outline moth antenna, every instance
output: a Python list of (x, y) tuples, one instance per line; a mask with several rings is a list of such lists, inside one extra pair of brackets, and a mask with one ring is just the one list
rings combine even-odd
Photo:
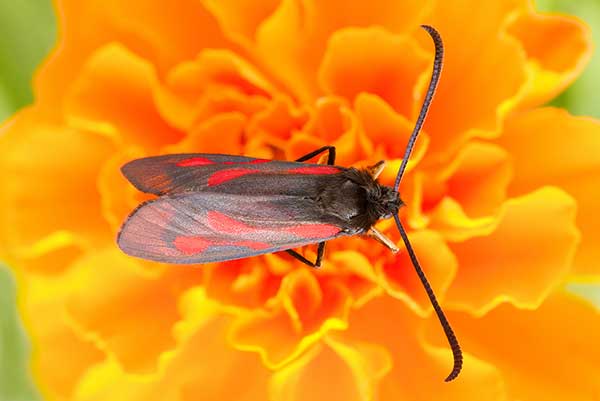
[(449, 382), (457, 377), (462, 367), (462, 352), (454, 331), (451, 326), (435, 296), (427, 278), (421, 267), (406, 233), (398, 215), (396, 214), (393, 216), (397, 226), (411, 261), (427, 294), (440, 323), (441, 323), (451, 348), (454, 359), (454, 366), (445, 381)]
[(437, 300), (435, 295), (419, 263), (409, 240), (406, 232), (403, 227), (397, 214), (394, 214), (394, 218), (398, 229), (402, 238), (416, 272), (420, 279), (431, 303), (442, 326), (452, 351), (454, 361), (452, 371), (444, 381), (448, 382), (456, 378), (462, 369), (463, 359), (461, 348), (454, 332)]
[[(454, 362), (452, 371), (445, 380), (447, 382), (456, 378), (462, 369), (463, 359), (462, 352), (459, 343), (453, 330), (437, 300), (435, 295), (420, 265), (409, 240), (406, 231), (402, 225), (398, 215), (394, 214), (395, 221), (408, 253), (416, 272), (419, 277), (438, 318), (442, 326), (452, 351)], [(409, 139), (401, 165), (398, 171), (394, 186), (394, 190), (397, 192), (407, 164), (417, 138), (425, 119), (439, 80), (441, 73), (444, 53), (443, 42), (440, 35), (436, 29), (428, 25), (421, 25), (421, 27), (427, 31), (433, 40), (435, 47), (435, 52), (432, 75), (430, 81), (417, 121)]]
[(440, 35), (436, 29), (428, 25), (421, 25), (421, 27), (427, 31), (433, 40), (435, 47), (435, 52), (432, 75), (417, 121), (409, 139), (401, 165), (398, 171), (394, 186), (394, 190), (397, 191), (406, 167), (409, 158), (412, 152), (413, 148), (426, 116), (440, 77), (442, 68), (444, 48), (443, 47), (443, 42)]

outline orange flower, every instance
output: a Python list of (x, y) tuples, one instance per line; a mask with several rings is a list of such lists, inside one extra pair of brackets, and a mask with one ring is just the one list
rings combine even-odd
[[(567, 280), (599, 278), (600, 216), (595, 212), (600, 168), (600, 123), (551, 108), (537, 108), (565, 88), (581, 71), (592, 51), (587, 27), (570, 17), (536, 14), (527, 1), (303, 1), (283, 0), (241, 1), (181, 0), (176, 2), (65, 0), (56, 2), (61, 24), (59, 45), (35, 77), (36, 103), (4, 125), (0, 139), (0, 255), (16, 269), (22, 295), (20, 306), (34, 345), (33, 370), (47, 400), (414, 400), (419, 399), (468, 400), (590, 400), (600, 395), (599, 313), (589, 304), (564, 290)], [(119, 251), (114, 240), (122, 220), (143, 198), (120, 174), (120, 165), (137, 157), (176, 152), (215, 152), (291, 160), (326, 143), (337, 146), (340, 166), (390, 161), (381, 181), (391, 184), (429, 77), (433, 48), (420, 23), (435, 25), (445, 40), (446, 56), (442, 80), (401, 189), (407, 207), (403, 216), (418, 256), (466, 351), (464, 371), (454, 383), (443, 383), (452, 359), (430, 306), (404, 251), (395, 256), (366, 238), (332, 240), (321, 271), (309, 269), (282, 253), (199, 267), (162, 265), (130, 258)], [(394, 239), (400, 239), (389, 221), (378, 226)]]

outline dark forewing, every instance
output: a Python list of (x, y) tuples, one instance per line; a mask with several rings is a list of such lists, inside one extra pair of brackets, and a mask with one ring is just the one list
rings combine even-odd
[(294, 175), (329, 174), (340, 172), (343, 168), (332, 166), (251, 158), (242, 156), (210, 154), (173, 154), (139, 159), (131, 161), (122, 167), (122, 172), (133, 185), (141, 191), (158, 195), (179, 193), (184, 191), (215, 190), (220, 186), (224, 184), (230, 185), (239, 178), (273, 173)]
[(190, 193), (164, 196), (140, 205), (125, 222), (118, 237), (118, 244), (123, 251), (130, 255), (167, 263), (203, 263), (229, 260), (275, 252), (331, 239), (343, 235), (342, 229), (333, 224), (322, 223), (312, 211), (314, 207), (311, 200), (288, 196), (272, 197), (251, 197), (240, 195), (225, 195), (217, 193)]

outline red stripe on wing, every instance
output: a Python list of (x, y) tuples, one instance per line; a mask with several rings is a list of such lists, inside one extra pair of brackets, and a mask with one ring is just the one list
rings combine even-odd
[(207, 182), (209, 186), (215, 186), (231, 180), (245, 175), (257, 173), (261, 172), (260, 170), (242, 169), (229, 169), (225, 170), (218, 171), (210, 176)]
[(191, 255), (198, 254), (203, 252), (210, 247), (213, 243), (200, 236), (180, 236), (176, 237), (173, 243), (176, 249), (187, 255)]
[(341, 172), (338, 168), (331, 166), (308, 166), (306, 167), (301, 167), (289, 169), (285, 172), (295, 174), (335, 174)]
[(211, 247), (216, 246), (235, 246), (246, 247), (255, 250), (269, 249), (273, 245), (261, 242), (248, 240), (244, 241), (232, 242), (208, 240), (204, 237), (200, 236), (179, 236), (172, 242), (176, 249), (188, 256), (193, 255), (201, 254)]
[(225, 164), (260, 164), (264, 163), (271, 162), (271, 160), (265, 159), (256, 159), (246, 162), (222, 162)]
[(200, 157), (192, 157), (194, 158), (190, 158), (179, 161), (181, 162), (176, 163), (177, 166), (184, 167), (188, 167), (206, 165), (215, 164), (215, 162), (206, 158)]
[(201, 157), (193, 157), (179, 161), (176, 165), (182, 167), (200, 166), (204, 165), (219, 164), (229, 165), (240, 164), (244, 165), (245, 164), (259, 164), (263, 163), (270, 162), (270, 160), (264, 159), (255, 159), (250, 161), (240, 162), (227, 161), (223, 162), (216, 162), (207, 158)]
[(258, 231), (258, 229), (254, 227), (249, 226), (222, 213), (214, 211), (209, 211), (207, 214), (207, 222), (210, 227), (214, 230), (220, 233), (232, 234), (236, 234), (245, 233), (243, 234), (252, 233)]
[[(255, 227), (249, 226), (220, 212), (212, 211), (207, 212), (207, 221), (210, 227), (217, 232), (234, 235), (256, 233), (264, 230), (259, 227)], [(276, 228), (269, 228), (268, 231), (275, 230), (282, 232), (290, 233), (301, 238), (316, 239), (332, 237), (340, 232), (340, 228), (334, 225), (326, 224), (303, 224), (292, 227)]]

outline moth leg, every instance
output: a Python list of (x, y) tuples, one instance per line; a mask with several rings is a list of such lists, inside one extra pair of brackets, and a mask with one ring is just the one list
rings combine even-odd
[(334, 165), (336, 156), (336, 151), (335, 146), (324, 146), (303, 156), (296, 160), (294, 161), (298, 162), (302, 162), (310, 159), (328, 150), (328, 154), (327, 165)]
[(318, 246), (316, 261), (312, 262), (307, 259), (303, 256), (297, 252), (293, 250), (287, 250), (285, 251), (298, 260), (309, 266), (316, 268), (318, 268), (321, 266), (321, 262), (324, 252), (324, 250), (325, 242), (321, 242)]
[(381, 232), (374, 227), (371, 227), (369, 231), (367, 232), (367, 236), (376, 240), (388, 248), (394, 253), (398, 253), (399, 249), (394, 243), (394, 242), (387, 237)]
[[(306, 161), (326, 151), (328, 151), (327, 165), (334, 165), (336, 156), (336, 150), (335, 146), (324, 146), (303, 156), (296, 160), (298, 162)], [(322, 258), (324, 253), (325, 242), (320, 242), (318, 246), (317, 257), (314, 263), (309, 261), (297, 252), (292, 250), (288, 250), (287, 252), (294, 257), (304, 263), (312, 267), (316, 268), (320, 267)]]

